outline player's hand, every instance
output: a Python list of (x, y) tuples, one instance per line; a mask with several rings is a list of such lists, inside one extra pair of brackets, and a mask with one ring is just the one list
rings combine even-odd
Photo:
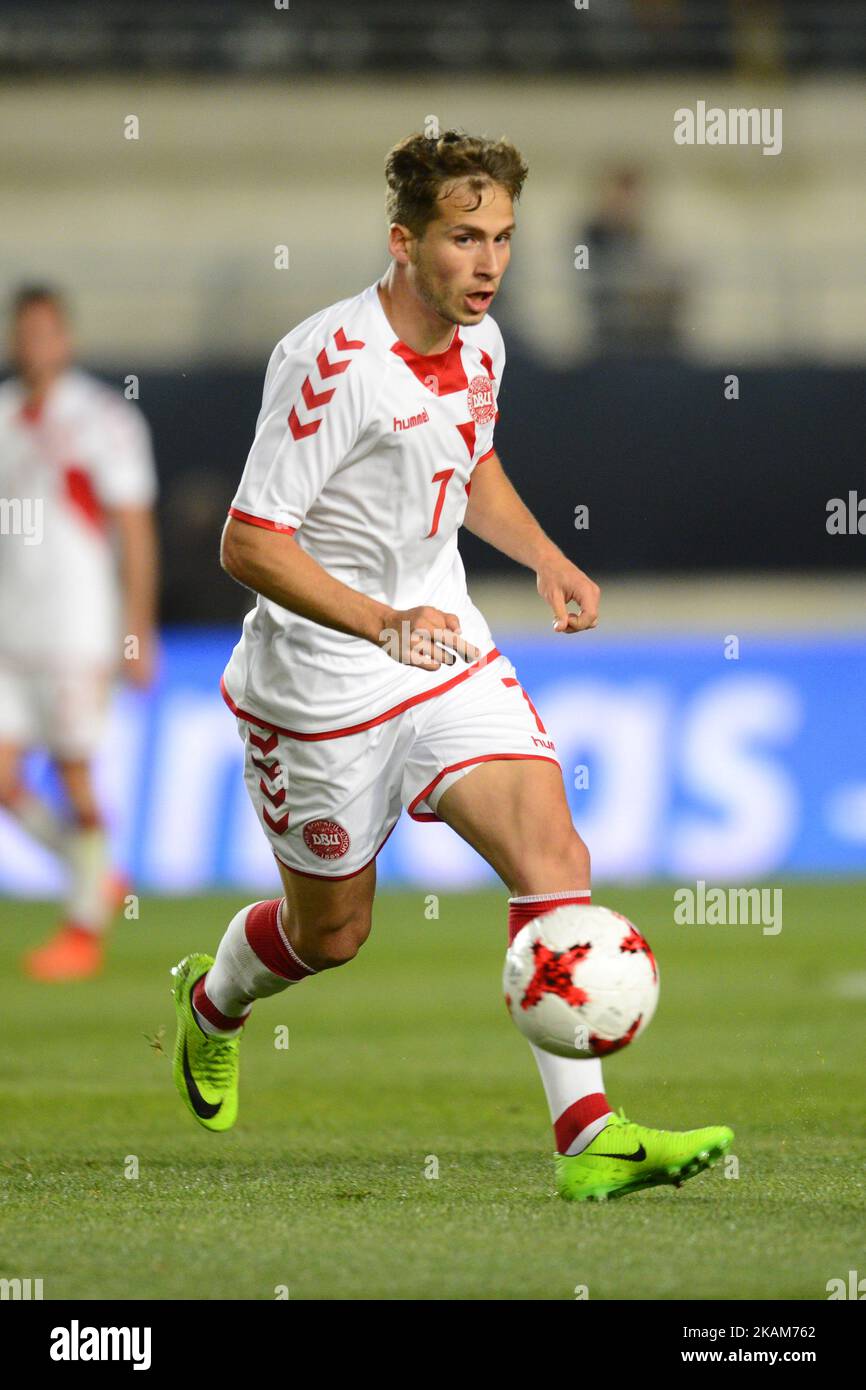
[(460, 624), (457, 616), (428, 606), (422, 606), (407, 610), (390, 610), (384, 619), (378, 640), (386, 654), (399, 663), (416, 666), (426, 670), (438, 670), (442, 664), (454, 665), (458, 656), (469, 662), (479, 657), (480, 651), (460, 635)]
[[(570, 633), (597, 628), (601, 590), (587, 575), (564, 556), (557, 556), (537, 571), (538, 592), (550, 606), (555, 615), (553, 626), (555, 631)], [(567, 605), (574, 600), (579, 606), (579, 612), (570, 611)]]

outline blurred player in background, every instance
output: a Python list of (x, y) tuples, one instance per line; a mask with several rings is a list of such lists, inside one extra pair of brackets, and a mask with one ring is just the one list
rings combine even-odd
[[(121, 673), (138, 687), (150, 684), (154, 668), (157, 553), (153, 508), (157, 487), (149, 430), (138, 408), (73, 364), (73, 342), (67, 307), (54, 288), (30, 287), (16, 293), (11, 311), (11, 355), (16, 374), (0, 388), (0, 803), (27, 833), (63, 859), (69, 875), (60, 928), (50, 941), (25, 956), (24, 969), (33, 978), (46, 981), (81, 979), (98, 974), (103, 962), (105, 932), (126, 891), (124, 878), (111, 867), (107, 829), (94, 792), (92, 763), (102, 737), (113, 678)], [(64, 815), (25, 785), (22, 767), (25, 752), (45, 748), (56, 764), (69, 807)]]

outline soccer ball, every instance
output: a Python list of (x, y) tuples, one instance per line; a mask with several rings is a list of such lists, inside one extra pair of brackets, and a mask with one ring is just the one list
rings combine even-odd
[(571, 904), (535, 918), (518, 932), (506, 955), (503, 982), (506, 1004), (516, 1026), (532, 1043), (558, 1056), (583, 1058), (606, 1055), (625, 1047), (644, 1031), (656, 1010), (659, 988), (658, 966), (648, 943), (628, 919), (606, 907)]

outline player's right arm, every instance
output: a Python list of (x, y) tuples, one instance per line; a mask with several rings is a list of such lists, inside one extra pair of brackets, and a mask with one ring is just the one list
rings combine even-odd
[(334, 578), (287, 533), (268, 530), (229, 516), (222, 536), (221, 561), (223, 568), (239, 582), (281, 606), (309, 620), (380, 645), (396, 661), (432, 670), (455, 662), (457, 655), (472, 661), (481, 653), (460, 636), (458, 616), (427, 606), (406, 610), (395, 610)]
[[(432, 670), (455, 661), (457, 655), (472, 661), (481, 653), (460, 636), (458, 617), (428, 606), (398, 611), (334, 579), (293, 537), (305, 515), (357, 441), (368, 412), (370, 387), (351, 339), (324, 331), (317, 342), (311, 337), (299, 348), (288, 340), (277, 347), (269, 364), (255, 438), (222, 536), (221, 565), (237, 581), (301, 617), (381, 646), (395, 661)], [(323, 380), (321, 372), (324, 363), (343, 367)]]

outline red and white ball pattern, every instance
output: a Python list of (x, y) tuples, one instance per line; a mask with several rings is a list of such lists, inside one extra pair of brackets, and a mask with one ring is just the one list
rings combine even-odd
[(647, 941), (630, 921), (616, 911), (600, 906), (566, 905), (536, 918), (521, 929), (506, 954), (503, 985), (507, 1007), (516, 1026), (529, 1040), (546, 1051), (565, 1057), (603, 1056), (623, 1048), (642, 1033), (655, 1013), (659, 990), (658, 966)]

